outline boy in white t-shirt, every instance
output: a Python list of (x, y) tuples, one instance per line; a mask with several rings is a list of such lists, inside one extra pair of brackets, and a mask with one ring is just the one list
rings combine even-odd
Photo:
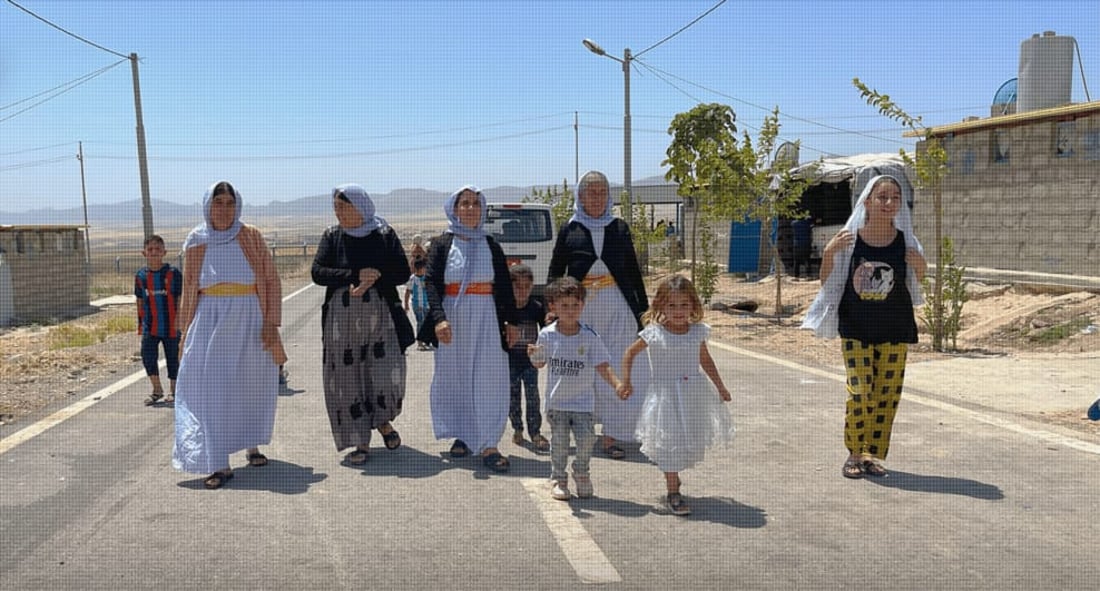
[(614, 389), (618, 389), (620, 381), (611, 367), (609, 353), (598, 335), (589, 327), (578, 322), (584, 307), (586, 289), (572, 277), (565, 276), (548, 285), (546, 296), (550, 311), (556, 315), (557, 321), (539, 331), (537, 343), (528, 346), (528, 353), (535, 368), (549, 367), (545, 400), (546, 415), (551, 427), (552, 497), (558, 500), (569, 500), (571, 496), (566, 473), (571, 432), (576, 442), (576, 456), (573, 466), (573, 476), (579, 498), (591, 497), (594, 491), (589, 474), (589, 464), (597, 437), (594, 430), (595, 378), (597, 374)]

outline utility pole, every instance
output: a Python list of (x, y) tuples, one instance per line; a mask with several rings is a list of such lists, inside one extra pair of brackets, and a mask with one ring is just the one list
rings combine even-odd
[(574, 125), (575, 147), (575, 187), (579, 182), (579, 127), (578, 112), (575, 110), (574, 117)]
[(144, 232), (146, 238), (154, 233), (147, 161), (145, 134), (142, 111), (138, 67), (138, 57), (136, 53), (130, 53), (129, 57), (131, 64), (136, 121), (137, 149), (142, 198), (142, 212)]
[(90, 270), (90, 247), (89, 226), (87, 202), (86, 191), (85, 174), (82, 141), (78, 143), (78, 153), (77, 158), (79, 162), (81, 179), (82, 195), (84, 219), (85, 250), (86, 270)]

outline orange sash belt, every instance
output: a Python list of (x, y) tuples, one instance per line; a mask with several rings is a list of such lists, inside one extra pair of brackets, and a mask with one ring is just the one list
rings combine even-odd
[(200, 290), (200, 294), (212, 296), (231, 297), (252, 295), (257, 293), (257, 289), (255, 284), (223, 283), (219, 283)]
[(616, 285), (614, 278), (609, 274), (603, 274), (605, 275), (587, 276), (582, 280), (582, 284), (587, 289), (591, 291), (595, 291), (606, 288), (611, 287)]
[[(466, 285), (465, 294), (474, 295), (493, 295), (493, 282), (473, 282)], [(450, 283), (446, 285), (445, 295), (454, 297), (459, 295), (461, 283)]]

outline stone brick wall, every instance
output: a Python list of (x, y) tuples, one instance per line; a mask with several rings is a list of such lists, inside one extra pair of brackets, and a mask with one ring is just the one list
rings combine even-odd
[(83, 236), (78, 228), (47, 228), (19, 227), (15, 228), (0, 228), (0, 244), (11, 273), (14, 318), (19, 321), (33, 321), (60, 316), (89, 305), (89, 278), (85, 265), (85, 248)]
[[(1100, 276), (1100, 113), (1065, 121), (1047, 120), (1006, 127), (991, 126), (955, 134), (943, 139), (952, 166), (943, 187), (943, 233), (955, 242), (958, 262), (965, 266), (1029, 272)], [(934, 245), (934, 222), (931, 191), (919, 190), (914, 216), (915, 230), (929, 252)]]

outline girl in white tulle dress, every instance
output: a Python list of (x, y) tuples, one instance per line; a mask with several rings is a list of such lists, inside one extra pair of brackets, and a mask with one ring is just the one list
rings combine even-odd
[(702, 322), (703, 308), (694, 286), (688, 279), (674, 274), (659, 285), (650, 309), (643, 317), (646, 326), (639, 334), (639, 338), (625, 352), (623, 362), (624, 382), (617, 392), (624, 400), (634, 393), (629, 379), (634, 358), (644, 350), (648, 352), (650, 376), (635, 434), (637, 440), (641, 442), (641, 451), (664, 472), (667, 486), (665, 505), (674, 515), (685, 516), (692, 512), (680, 493), (679, 473), (703, 460), (706, 448), (730, 444), (734, 433), (731, 417), (723, 403), (732, 400), (705, 343), (711, 328)]

